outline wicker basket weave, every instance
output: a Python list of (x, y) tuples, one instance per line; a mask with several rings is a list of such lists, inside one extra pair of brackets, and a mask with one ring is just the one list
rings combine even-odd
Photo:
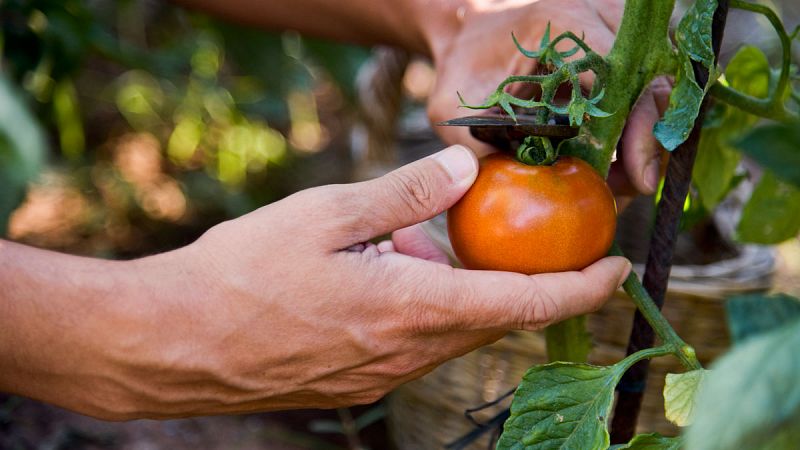
[[(502, 340), (444, 364), (423, 378), (400, 387), (388, 399), (388, 419), (393, 441), (399, 450), (418, 450), (439, 449), (471, 430), (473, 426), (464, 416), (464, 410), (490, 401), (517, 385), (527, 368), (546, 360), (544, 333), (512, 332)], [(733, 293), (768, 289), (774, 265), (773, 250), (763, 247), (745, 247), (737, 258), (703, 266), (677, 266), (673, 268), (664, 314), (680, 335), (693, 346), (702, 362), (710, 362), (727, 348), (728, 336), (722, 301), (724, 297)], [(588, 325), (595, 341), (589, 362), (602, 365), (612, 364), (623, 358), (630, 333), (634, 305), (620, 290), (602, 309), (590, 317)], [(679, 429), (664, 419), (662, 391), (666, 373), (683, 371), (675, 358), (656, 358), (652, 363), (639, 422), (639, 431), (656, 432), (668, 435), (676, 435)], [(474, 414), (476, 420), (487, 420), (509, 405), (510, 398), (499, 404)], [(426, 227), (429, 234), (446, 249), (448, 244), (440, 226), (431, 225)], [(488, 445), (489, 436), (485, 436), (468, 448), (485, 450)], [(638, 273), (642, 273), (642, 267), (635, 267)]]

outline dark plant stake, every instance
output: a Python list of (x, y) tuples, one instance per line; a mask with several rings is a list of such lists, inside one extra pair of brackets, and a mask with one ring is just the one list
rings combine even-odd
[[(671, 154), (665, 178), (661, 199), (658, 205), (654, 229), (651, 239), (643, 282), (644, 286), (659, 309), (663, 307), (674, 254), (674, 247), (677, 236), (684, 203), (690, 187), (692, 171), (700, 138), (702, 124), (710, 101), (708, 95), (704, 100), (689, 138)], [(634, 435), (646, 385), (646, 379), (649, 367), (649, 360), (644, 359), (633, 366), (623, 377), (617, 388), (619, 393), (611, 427), (611, 444), (627, 443)], [(655, 338), (655, 332), (638, 309), (634, 314), (632, 331), (627, 349), (628, 355), (653, 346)], [(728, 10), (728, 0), (719, 0), (714, 16), (712, 31), (712, 43), (716, 61), (720, 51)], [(692, 65), (698, 82), (704, 86), (710, 74), (702, 65), (693, 61)]]

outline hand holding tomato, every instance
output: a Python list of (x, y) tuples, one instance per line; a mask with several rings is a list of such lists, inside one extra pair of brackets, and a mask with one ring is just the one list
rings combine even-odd
[[(213, 228), (197, 242), (176, 251), (132, 261), (107, 261), (56, 254), (0, 241), (0, 284), (7, 287), (0, 330), (0, 391), (32, 397), (105, 419), (160, 418), (294, 408), (343, 406), (374, 401), (399, 384), (420, 376), (444, 361), (500, 338), (510, 329), (534, 329), (599, 308), (626, 277), (631, 264), (619, 257), (604, 258), (580, 271), (528, 276), (517, 273), (454, 269), (419, 229), (412, 226), (454, 205), (475, 180), (479, 166), (474, 156), (464, 147), (456, 146), (369, 182), (309, 189)], [(392, 240), (373, 245), (365, 242), (394, 231)]]

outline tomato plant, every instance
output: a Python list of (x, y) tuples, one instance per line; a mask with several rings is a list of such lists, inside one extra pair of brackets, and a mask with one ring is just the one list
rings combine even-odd
[[(659, 76), (674, 76), (675, 83), (667, 110), (652, 132), (664, 147), (672, 152), (657, 210), (643, 284), (633, 272), (622, 286), (638, 308), (626, 359), (606, 368), (585, 364), (590, 342), (581, 318), (571, 319), (547, 329), (549, 364), (531, 367), (519, 385), (497, 446), (499, 450), (553, 448), (586, 449), (717, 449), (750, 448), (794, 449), (800, 441), (800, 361), (796, 348), (800, 339), (800, 300), (787, 296), (751, 295), (728, 299), (727, 307), (735, 346), (708, 371), (702, 367), (691, 346), (684, 342), (661, 314), (678, 229), (685, 199), (694, 183), (693, 195), (707, 212), (715, 209), (741, 177), (739, 162), (743, 154), (761, 166), (747, 174), (760, 180), (742, 211), (735, 238), (745, 242), (776, 243), (795, 237), (800, 229), (800, 94), (793, 86), (799, 80), (796, 66), (791, 65), (791, 43), (800, 36), (800, 27), (789, 33), (770, 7), (741, 0), (694, 0), (672, 34), (670, 26), (675, 0), (651, 2), (628, 0), (614, 45), (608, 55), (598, 55), (572, 31), (551, 39), (548, 27), (537, 51), (518, 47), (525, 56), (537, 59), (550, 73), (511, 75), (480, 105), (462, 105), (473, 109), (499, 108), (515, 119), (517, 107), (532, 110), (543, 125), (557, 114), (568, 115), (572, 125), (581, 127), (577, 137), (553, 144), (544, 137), (534, 138), (549, 160), (566, 155), (583, 159), (605, 177), (632, 106), (652, 80)], [(467, 266), (521, 269), (509, 262), (521, 258), (517, 247), (500, 238), (511, 220), (501, 208), (494, 217), (488, 212), (495, 196), (505, 196), (510, 189), (494, 175), (501, 157), (494, 157), (483, 180), (463, 203), (455, 208), (450, 227), (455, 249)], [(666, 418), (686, 430), (682, 437), (666, 437), (651, 433), (632, 437), (649, 358), (676, 356), (687, 372), (667, 375), (664, 393)], [(773, 70), (761, 50), (745, 45), (725, 68), (719, 66), (718, 55), (729, 7), (761, 15), (770, 23), (780, 40), (781, 66)], [(525, 211), (524, 201), (536, 205), (536, 186), (529, 184), (532, 193), (522, 194), (525, 182), (515, 183), (513, 208)], [(518, 98), (506, 90), (511, 83), (537, 84), (539, 96)], [(615, 437), (608, 434), (616, 387), (624, 378), (639, 391), (619, 392), (617, 411), (613, 411)], [(579, 74), (589, 70), (597, 75), (591, 92), (586, 96), (579, 86)], [(557, 102), (556, 89), (570, 83), (573, 92), (567, 103)], [(571, 42), (575, 47), (566, 51), (555, 50), (559, 42)], [(611, 254), (622, 254), (617, 244), (612, 246)], [(537, 238), (538, 223), (530, 222)], [(653, 347), (655, 334), (662, 344)], [(645, 369), (628, 372), (634, 365)]]
[(574, 157), (561, 157), (550, 165), (528, 165), (504, 154), (494, 154), (482, 159), (478, 177), (470, 190), (448, 213), (448, 230), (454, 251), (465, 267), (473, 269), (514, 271), (528, 274), (580, 270), (604, 256), (612, 244), (616, 223), (616, 210), (613, 195), (603, 179), (586, 163)]

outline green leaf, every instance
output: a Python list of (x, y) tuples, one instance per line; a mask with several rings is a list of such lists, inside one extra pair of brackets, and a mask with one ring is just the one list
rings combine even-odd
[(707, 370), (700, 369), (678, 374), (667, 374), (663, 394), (664, 395), (666, 418), (673, 423), (679, 426), (686, 426), (690, 424), (693, 419), (693, 414), (695, 407), (695, 401), (696, 395), (703, 382), (708, 372)]
[(776, 175), (785, 181), (791, 183), (796, 187), (800, 188), (800, 124), (772, 124), (755, 128), (735, 143), (735, 146), (766, 169), (773, 171)]
[(611, 446), (608, 450), (680, 450), (683, 440), (679, 437), (666, 437), (656, 433), (652, 433), (650, 434), (644, 434), (635, 436), (628, 444), (623, 444)]
[(515, 394), (511, 407), (509, 419), (504, 423), (504, 431), (498, 442), (497, 450), (528, 450), (554, 448), (563, 449), (603, 449), (609, 447), (608, 418), (613, 402), (615, 387), (624, 373), (630, 366), (643, 359), (668, 353), (662, 348), (641, 350), (612, 366), (604, 367), (580, 363), (557, 362), (533, 367), (527, 371)]
[(744, 46), (737, 52), (728, 64), (725, 70), (725, 78), (731, 88), (758, 98), (767, 98), (769, 94), (770, 78), (770, 67), (766, 56), (762, 50), (754, 46)]
[[(730, 190), (736, 174), (736, 170), (741, 159), (741, 154), (726, 143), (730, 135), (729, 126), (726, 122), (724, 125), (718, 128), (709, 128), (703, 129), (698, 148), (695, 164), (692, 175), (692, 181), (697, 189), (704, 208), (708, 211), (712, 211)], [(732, 108), (724, 108), (728, 111)]]
[(0, 71), (0, 187), (0, 236), (5, 234), (9, 216), (23, 198), (27, 184), (38, 172), (42, 164), (46, 150), (46, 143), (42, 129), (23, 100), (20, 92), (7, 78), (4, 72)]
[(675, 35), (676, 42), (679, 49), (686, 54), (693, 60), (701, 63), (708, 69), (712, 69), (715, 62), (711, 36), (713, 16), (717, 6), (717, 0), (695, 0), (679, 23)]
[[(676, 83), (670, 97), (669, 106), (663, 117), (654, 127), (654, 135), (668, 151), (672, 151), (688, 138), (698, 114), (704, 96), (715, 77), (715, 64), (711, 37), (713, 14), (717, 5), (716, 0), (696, 0), (679, 23), (676, 33), (676, 43), (678, 50), (678, 57), (681, 62), (676, 78)], [(709, 72), (709, 82), (704, 86), (699, 86), (695, 78), (691, 61), (700, 62)]]
[(782, 242), (795, 236), (800, 232), (800, 189), (779, 179), (770, 171), (766, 171), (743, 209), (742, 216), (737, 228), (737, 239), (744, 242), (750, 242), (764, 244), (774, 244)]
[[(708, 126), (708, 119), (704, 127), (700, 141), (692, 179), (699, 192), (704, 208), (711, 212), (729, 191), (735, 179), (735, 174), (741, 155), (731, 143), (757, 122), (758, 118), (742, 110), (718, 103), (709, 113), (717, 112), (719, 120), (713, 121), (713, 126)], [(770, 80), (770, 68), (766, 57), (760, 49), (752, 46), (745, 46), (734, 56), (726, 68), (726, 80), (732, 88), (755, 97), (763, 98), (768, 95)]]
[(672, 151), (687, 139), (693, 126), (705, 93), (695, 81), (690, 62), (686, 60), (677, 74), (674, 88), (670, 95), (669, 105), (663, 117), (654, 127), (654, 135), (667, 150)]
[(691, 450), (765, 449), (795, 449), (800, 436), (800, 377), (800, 321), (795, 321), (769, 333), (751, 339), (738, 346), (715, 363), (698, 397), (695, 421), (686, 432), (687, 448)]
[(746, 294), (729, 298), (725, 303), (729, 327), (733, 341), (738, 344), (750, 338), (757, 336), (800, 318), (800, 299), (784, 294), (769, 295), (759, 294)]
[(607, 423), (614, 396), (614, 389), (623, 372), (617, 366), (601, 367), (584, 364), (557, 362), (531, 368), (525, 375), (515, 395), (511, 408), (511, 414), (504, 426), (504, 431), (497, 445), (497, 450), (528, 450), (544, 448), (587, 448), (605, 448), (610, 444)]

